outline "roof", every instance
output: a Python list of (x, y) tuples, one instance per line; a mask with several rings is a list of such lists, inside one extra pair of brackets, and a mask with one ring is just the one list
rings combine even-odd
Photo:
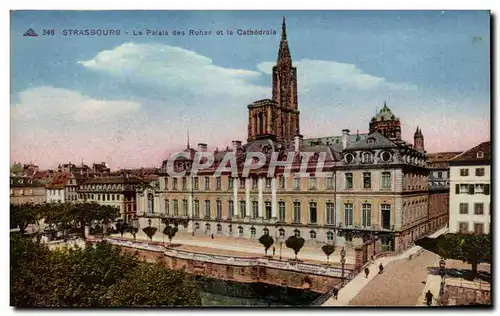
[(361, 139), (357, 141), (352, 143), (348, 143), (347, 150), (360, 149), (367, 149), (386, 148), (390, 148), (397, 147), (397, 144), (387, 138), (378, 132), (375, 132), (371, 134), (370, 133), (366, 139)]
[(473, 163), (491, 163), (491, 142), (487, 141), (480, 144), (456, 156), (450, 160), (450, 164)]
[(450, 160), (454, 157), (460, 154), (462, 152), (438, 152), (436, 153), (428, 153), (427, 166), (428, 168), (435, 169), (447, 169), (449, 160)]
[[(304, 139), (304, 144), (309, 145), (318, 145), (320, 144), (325, 145), (342, 144), (342, 136), (325, 136), (327, 137), (314, 138)], [(367, 138), (369, 134), (367, 133), (357, 133), (355, 134), (349, 134), (348, 137), (348, 143), (352, 143), (357, 141), (358, 140), (363, 140)]]
[(387, 106), (387, 105), (384, 101), (384, 105), (382, 108), (378, 113), (378, 114), (373, 117), (372, 120), (382, 121), (393, 120), (399, 120), (399, 118), (397, 118)]
[(45, 187), (45, 186), (42, 182), (28, 178), (18, 177), (12, 177), (10, 178), (11, 184), (10, 182), (10, 187)]
[(59, 173), (55, 174), (50, 182), (50, 183), (47, 184), (47, 188), (52, 189), (60, 189), (64, 188), (70, 175), (68, 173), (64, 172), (63, 173)]
[(135, 176), (126, 176), (120, 175), (122, 176), (116, 176), (100, 177), (89, 179), (84, 183), (89, 184), (122, 184), (124, 183), (135, 184), (143, 182), (137, 177)]

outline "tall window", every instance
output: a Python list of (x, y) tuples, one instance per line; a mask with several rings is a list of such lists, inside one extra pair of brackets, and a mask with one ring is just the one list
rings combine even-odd
[(271, 220), (272, 214), (272, 206), (271, 202), (267, 201), (265, 203), (265, 216), (266, 216), (265, 218), (269, 220), (270, 218)]
[(474, 214), (477, 215), (483, 215), (484, 213), (484, 204), (482, 203), (475, 203), (474, 206)]
[(179, 215), (178, 210), (178, 200), (174, 199), (173, 201), (174, 215), (174, 216), (178, 216)]
[(234, 216), (234, 201), (230, 200), (228, 202), (228, 217), (231, 218)]
[(178, 179), (177, 178), (173, 178), (173, 190), (177, 190)]
[(208, 177), (204, 177), (204, 181), (205, 181), (204, 185), (204, 189), (207, 190), (211, 189), (210, 188), (210, 178)]
[(353, 187), (353, 174), (351, 173), (345, 173), (345, 189), (352, 189)]
[(296, 175), (295, 175), (293, 179), (293, 188), (296, 190), (300, 189), (300, 176)]
[(198, 177), (194, 177), (193, 180), (193, 189), (195, 190), (199, 190), (199, 179)]
[(367, 189), (371, 188), (371, 173), (369, 172), (364, 172), (363, 175), (363, 186), (366, 190)]
[(327, 177), (326, 180), (326, 189), (333, 189), (334, 187), (334, 178), (332, 177)]
[(210, 205), (210, 200), (205, 200), (205, 216), (206, 218), (210, 218), (211, 214)]
[(234, 183), (234, 178), (229, 176), (228, 179), (228, 187), (229, 191), (231, 189), (233, 189)]
[(477, 234), (484, 234), (484, 227), (483, 223), (474, 223), (474, 233)]
[(347, 203), (345, 204), (344, 205), (344, 222), (345, 226), (353, 226), (353, 204), (351, 203)]
[(258, 178), (256, 177), (251, 178), (252, 180), (252, 189), (257, 189), (258, 185)]
[(476, 168), (475, 171), (475, 175), (478, 176), (484, 176), (485, 172), (485, 169), (483, 168)]
[(154, 195), (151, 193), (149, 193), (148, 196), (148, 212), (149, 214), (153, 214), (154, 212)]
[(279, 211), (278, 213), (280, 222), (284, 222), (286, 217), (285, 203), (284, 201), (280, 201), (278, 203), (278, 207)]
[(187, 178), (183, 177), (182, 180), (182, 190), (187, 190)]
[(221, 177), (216, 177), (216, 190), (221, 190)]
[(165, 206), (165, 211), (166, 215), (170, 215), (169, 200), (167, 199), (164, 200)]
[(460, 169), (460, 176), (468, 176), (469, 174), (469, 170), (467, 169)]
[(296, 223), (300, 223), (301, 221), (301, 203), (299, 202), (293, 202), (293, 222)]
[(280, 175), (279, 178), (279, 188), (281, 189), (285, 189), (285, 179), (283, 175)]
[(468, 203), (460, 203), (459, 206), (459, 214), (468, 214)]
[(164, 180), (165, 186), (165, 190), (168, 190), (168, 179), (169, 178), (165, 177), (165, 182)]
[(316, 177), (314, 176), (310, 176), (309, 179), (309, 188), (311, 189), (315, 189), (317, 188), (317, 184)]
[(216, 213), (217, 219), (222, 219), (222, 204), (221, 200), (217, 200), (216, 203)]
[(310, 202), (309, 205), (309, 223), (314, 224), (318, 223), (317, 222), (317, 203), (315, 202)]
[(381, 188), (386, 189), (392, 188), (391, 187), (391, 173), (389, 172), (382, 172), (382, 179)]
[(239, 178), (239, 185), (240, 189), (245, 189), (246, 187), (246, 179), (244, 178)]
[(326, 205), (326, 223), (329, 224), (335, 224), (335, 210), (334, 203), (330, 202), (327, 202)]
[(239, 209), (241, 218), (245, 218), (246, 216), (246, 201), (244, 200), (240, 201), (239, 202)]
[(365, 227), (370, 227), (371, 225), (371, 204), (367, 203), (363, 203), (362, 206), (362, 226)]
[(269, 189), (270, 187), (271, 189), (271, 186), (272, 178), (265, 178), (265, 187)]
[(199, 200), (195, 200), (193, 201), (194, 203), (194, 215), (192, 215), (196, 218), (199, 218), (200, 215)]
[(258, 217), (258, 201), (252, 201), (252, 218), (254, 218), (254, 219)]
[(188, 201), (185, 199), (183, 199), (182, 204), (182, 215), (184, 216), (188, 216)]

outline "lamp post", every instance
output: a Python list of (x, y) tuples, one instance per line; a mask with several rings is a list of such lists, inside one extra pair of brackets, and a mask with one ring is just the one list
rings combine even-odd
[(139, 219), (137, 217), (134, 217), (133, 221), (132, 219), (132, 227), (134, 234), (133, 233), (134, 240), (135, 242), (136, 238), (136, 235), (140, 227)]
[(446, 272), (445, 267), (446, 263), (444, 259), (445, 258), (441, 258), (439, 262), (440, 273), (441, 277), (440, 298), (441, 297), (443, 297), (444, 292), (444, 288), (445, 270)]
[(280, 260), (282, 260), (282, 247), (284, 240), (284, 236), (279, 236), (278, 239), (279, 237), (280, 249)]
[(344, 271), (345, 261), (346, 252), (344, 247), (343, 246), (340, 252), (341, 260), (341, 272), (342, 284), (342, 288), (344, 285)]

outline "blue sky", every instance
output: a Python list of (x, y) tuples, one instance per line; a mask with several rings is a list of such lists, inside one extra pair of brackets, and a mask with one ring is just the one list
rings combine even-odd
[[(490, 104), (490, 20), (488, 11), (85, 11), (18, 11), (11, 14), (11, 160), (31, 160), (47, 168), (68, 161), (107, 161), (114, 167), (157, 166), (167, 154), (184, 146), (186, 131), (189, 127), (192, 143), (205, 142), (211, 147), (225, 147), (234, 139), (246, 140), (248, 103), (271, 96), (270, 68), (276, 60), (283, 15), (287, 20), (287, 33), (293, 60), (298, 72), (299, 106), (301, 113), (301, 132), (306, 137), (337, 135), (345, 128), (366, 133), (370, 119), (385, 101), (403, 123), (403, 139), (411, 141), (417, 125), (423, 130), (427, 150), (431, 152), (463, 150), (489, 138)], [(146, 29), (177, 30), (212, 30), (213, 36), (132, 36), (133, 32)], [(273, 29), (278, 33), (274, 36), (216, 36), (215, 31), (229, 29)], [(120, 36), (62, 36), (63, 29), (120, 29)], [(28, 27), (39, 33), (44, 29), (55, 29), (55, 36), (22, 37)]]

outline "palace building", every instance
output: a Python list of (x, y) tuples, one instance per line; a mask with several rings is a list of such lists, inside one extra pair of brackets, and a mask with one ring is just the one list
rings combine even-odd
[[(386, 251), (403, 251), (417, 239), (432, 232), (428, 220), (428, 172), (422, 131), (417, 127), (412, 145), (402, 140), (400, 119), (395, 116), (387, 104), (369, 121), (367, 134), (351, 134), (349, 129), (343, 129), (341, 135), (306, 139), (300, 134), (300, 113), (298, 103), (297, 69), (293, 65), (287, 37), (284, 19), (276, 66), (273, 67), (272, 84), (272, 99), (257, 101), (248, 106), (248, 142), (233, 141), (231, 148), (214, 152), (215, 164), (194, 175), (191, 170), (197, 152), (207, 152), (207, 145), (201, 142), (195, 150), (188, 142), (184, 157), (175, 159), (174, 168), (187, 171), (181, 178), (167, 173), (167, 159), (163, 163), (159, 178), (137, 191), (138, 210), (143, 226), (149, 220), (161, 226), (159, 218), (189, 218), (188, 232), (194, 234), (209, 234), (258, 239), (262, 234), (269, 234), (278, 239), (294, 235), (300, 236), (310, 242), (358, 245), (374, 236), (379, 236)], [(266, 164), (258, 169), (252, 169), (246, 177), (242, 172), (246, 153), (259, 152), (266, 156)], [(238, 176), (225, 171), (219, 177), (213, 174), (228, 152), (237, 156)], [(291, 153), (293, 160), (290, 174), (286, 175), (283, 167), (278, 167), (272, 177), (268, 177), (269, 162), (274, 153), (284, 162)], [(308, 177), (299, 173), (301, 162), (300, 153), (312, 153), (307, 169)], [(321, 157), (325, 157), (323, 171), (332, 173), (328, 175), (314, 173)]]

